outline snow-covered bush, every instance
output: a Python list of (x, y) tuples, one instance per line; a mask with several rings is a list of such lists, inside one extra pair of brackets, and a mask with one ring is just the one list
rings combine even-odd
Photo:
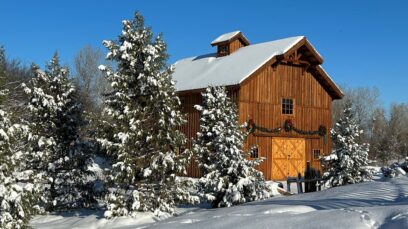
[[(24, 228), (26, 227), (31, 216), (36, 213), (38, 209), (36, 205), (38, 197), (37, 193), (38, 191), (36, 185), (27, 181), (24, 183), (19, 183), (18, 176), (22, 171), (19, 165), (22, 160), (22, 150), (24, 150), (24, 140), (27, 136), (28, 130), (27, 126), (19, 124), (12, 124), (8, 114), (5, 110), (3, 110), (0, 103), (0, 228)], [(0, 97), (3, 97), (5, 91), (0, 91)]]
[(167, 56), (165, 43), (160, 36), (154, 38), (151, 29), (145, 27), (143, 17), (136, 12), (134, 20), (124, 20), (122, 31), (118, 41), (103, 41), (104, 45), (109, 49), (107, 59), (116, 62), (118, 67), (114, 70), (102, 64), (99, 68), (104, 72), (113, 91), (106, 96), (104, 113), (107, 119), (102, 136), (98, 140), (112, 158), (113, 162), (111, 173), (108, 177), (111, 184), (107, 207), (106, 218), (125, 215), (133, 215), (138, 211), (151, 211), (157, 214), (164, 212), (173, 213), (175, 205), (180, 202), (193, 202), (197, 199), (190, 196), (185, 183), (180, 181), (176, 176), (186, 174), (186, 165), (191, 154), (187, 151), (178, 152), (186, 142), (184, 135), (177, 128), (186, 122), (184, 117), (178, 110), (180, 103), (171, 76), (173, 70), (166, 65)]
[(200, 129), (197, 139), (194, 144), (194, 151), (198, 160), (198, 163), (203, 172), (204, 176), (199, 180), (200, 184), (200, 195), (207, 201), (211, 202), (214, 207), (227, 207), (238, 204), (265, 198), (270, 197), (272, 193), (271, 187), (266, 184), (262, 173), (254, 168), (259, 164), (261, 160), (249, 160), (245, 158), (249, 156), (242, 149), (245, 136), (238, 123), (237, 110), (235, 105), (228, 97), (224, 87), (208, 87), (203, 95), (203, 104), (195, 106), (200, 112), (201, 116), (200, 121)]
[(28, 85), (23, 85), (25, 92), (30, 97), (28, 107), (30, 114), (29, 126), (31, 132), (28, 151), (25, 166), (35, 171), (36, 176), (43, 185), (43, 198), (45, 210), (50, 211), (82, 207), (86, 207), (94, 202), (92, 195), (91, 185), (88, 181), (89, 172), (88, 165), (90, 161), (90, 153), (82, 142), (79, 136), (80, 126), (84, 124), (82, 117), (82, 110), (77, 98), (76, 90), (69, 78), (69, 72), (67, 68), (60, 66), (58, 56), (56, 53), (44, 72), (34, 65), (33, 70), (35, 76)]
[(368, 154), (369, 144), (359, 144), (355, 141), (363, 133), (355, 122), (352, 109), (347, 107), (343, 112), (342, 116), (331, 131), (331, 135), (333, 142), (333, 150), (332, 154), (325, 157), (324, 159), (325, 163), (329, 166), (328, 170), (324, 173), (324, 179), (327, 179), (329, 185), (334, 186), (338, 186), (357, 183), (371, 179), (371, 172), (367, 169), (368, 161)]

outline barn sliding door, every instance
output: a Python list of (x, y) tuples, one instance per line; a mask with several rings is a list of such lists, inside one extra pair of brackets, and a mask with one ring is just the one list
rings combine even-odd
[(305, 151), (305, 139), (301, 138), (272, 138), (272, 180), (286, 180), (288, 176), (295, 177), (300, 172), (303, 176), (306, 162)]

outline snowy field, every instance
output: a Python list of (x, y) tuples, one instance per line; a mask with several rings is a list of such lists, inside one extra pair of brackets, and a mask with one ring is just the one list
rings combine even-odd
[(199, 208), (178, 208), (178, 216), (174, 217), (165, 216), (161, 218), (154, 217), (150, 214), (142, 214), (138, 219), (124, 218), (119, 218), (115, 220), (109, 220), (103, 219), (102, 212), (85, 211), (80, 213), (74, 213), (59, 215), (38, 216), (30, 222), (34, 228), (58, 229), (63, 228), (165, 228), (248, 228), (399, 228), (397, 229), (408, 228), (408, 177), (400, 177), (392, 179), (380, 180), (330, 189), (319, 192), (289, 196), (280, 196), (267, 200), (254, 202), (234, 207), (217, 209)]

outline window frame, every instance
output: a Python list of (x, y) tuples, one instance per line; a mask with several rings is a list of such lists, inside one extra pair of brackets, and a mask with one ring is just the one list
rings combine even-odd
[[(252, 146), (250, 148), (250, 159), (258, 159), (259, 157), (259, 147), (256, 145)], [(253, 151), (256, 150), (255, 152)]]
[[(319, 148), (314, 148), (316, 149), (312, 149), (312, 157), (314, 161), (319, 160), (320, 160), (320, 158), (322, 154), (321, 155), (322, 150)], [(318, 152), (319, 156), (317, 159), (315, 156), (315, 152)]]
[[(281, 111), (281, 115), (290, 116), (295, 116), (295, 108), (296, 100), (294, 98), (290, 97), (281, 97), (280, 107)], [(291, 107), (292, 105), (291, 109), (292, 113), (284, 113), (284, 110), (290, 110), (285, 108), (284, 107), (284, 100), (291, 100), (292, 102)], [(286, 106), (291, 104), (285, 104)]]
[[(223, 45), (219, 45), (218, 47), (218, 51), (219, 55), (228, 55), (229, 53), (229, 45), (227, 44)], [(226, 50), (223, 50), (224, 49)]]

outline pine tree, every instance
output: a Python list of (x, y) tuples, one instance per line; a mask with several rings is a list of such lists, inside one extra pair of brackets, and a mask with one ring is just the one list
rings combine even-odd
[(371, 179), (370, 171), (366, 167), (368, 164), (368, 156), (369, 144), (359, 144), (355, 141), (360, 137), (363, 132), (355, 122), (350, 103), (343, 112), (343, 113), (339, 120), (331, 131), (331, 135), (334, 149), (331, 155), (325, 157), (325, 159), (329, 164), (329, 168), (327, 172), (325, 172), (324, 177), (331, 186), (340, 186), (362, 182)]
[(23, 172), (19, 166), (23, 158), (21, 156), (24, 149), (23, 145), (24, 139), (27, 139), (28, 127), (20, 124), (13, 124), (10, 119), (7, 111), (3, 110), (3, 104), (1, 102), (6, 95), (6, 91), (1, 89), (4, 85), (0, 81), (0, 228), (22, 228), (26, 227), (31, 216), (39, 210), (36, 206), (38, 198), (38, 190), (36, 185), (27, 181), (23, 183), (17, 177)]
[(28, 105), (31, 115), (29, 122), (31, 134), (30, 143), (30, 148), (27, 158), (26, 166), (33, 169), (43, 184), (44, 193), (43, 198), (45, 210), (52, 211), (82, 207), (86, 207), (94, 201), (88, 180), (90, 173), (87, 168), (90, 161), (90, 155), (78, 135), (80, 128), (83, 123), (81, 106), (78, 102), (75, 89), (69, 78), (69, 72), (67, 68), (60, 66), (59, 60), (57, 52), (47, 66), (46, 71), (42, 71), (37, 67), (33, 65), (33, 71), (35, 76), (28, 85), (23, 85), (25, 91), (30, 97)]
[(151, 29), (144, 26), (144, 18), (137, 12), (134, 19), (123, 21), (123, 29), (118, 41), (104, 41), (104, 45), (109, 49), (107, 59), (118, 63), (115, 71), (101, 64), (100, 69), (104, 72), (113, 90), (105, 99), (105, 113), (108, 117), (108, 132), (99, 139), (102, 144), (113, 159), (113, 164), (110, 179), (112, 185), (105, 216), (109, 218), (124, 215), (133, 215), (138, 211), (151, 211), (157, 214), (164, 212), (172, 213), (175, 205), (179, 202), (193, 202), (194, 198), (186, 190), (186, 184), (180, 181), (177, 175), (186, 174), (185, 170), (189, 155), (188, 151), (177, 152), (186, 142), (184, 135), (176, 129), (186, 122), (178, 109), (180, 105), (171, 76), (173, 70), (166, 65), (167, 56), (165, 44), (160, 35), (154, 39)]
[(223, 87), (208, 87), (203, 95), (203, 105), (196, 105), (196, 109), (200, 111), (201, 116), (200, 123), (200, 131), (197, 139), (194, 144), (194, 150), (200, 167), (205, 175), (200, 180), (200, 195), (207, 201), (211, 202), (214, 207), (227, 207), (238, 204), (270, 197), (272, 193), (271, 187), (266, 184), (262, 173), (254, 168), (261, 160), (250, 160), (246, 159), (249, 155), (242, 150), (243, 144), (245, 137), (238, 124), (237, 110), (235, 105), (231, 101)]

